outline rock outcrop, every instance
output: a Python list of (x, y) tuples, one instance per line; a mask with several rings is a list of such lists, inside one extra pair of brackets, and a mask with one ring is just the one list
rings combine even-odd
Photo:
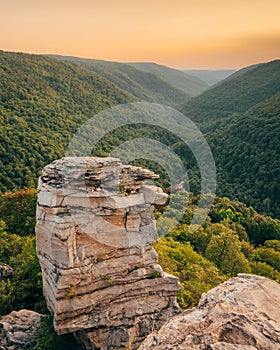
[(54, 316), (55, 329), (60, 334), (72, 332), (84, 343), (87, 349), (137, 349), (142, 341), (153, 331), (160, 328), (167, 319), (180, 312), (176, 300), (176, 292), (180, 286), (177, 278), (163, 272), (158, 263), (157, 255), (152, 245), (157, 237), (157, 233), (152, 204), (164, 204), (167, 196), (158, 187), (147, 185), (146, 180), (158, 177), (152, 171), (138, 167), (123, 165), (117, 158), (69, 157), (54, 162), (44, 168), (39, 183), (36, 232), (37, 240), (37, 251), (42, 270), (44, 294), (49, 308)]
[(215, 288), (203, 295), (199, 304), (196, 308), (187, 311), (180, 315), (173, 318), (157, 332), (150, 334), (138, 350), (184, 350), (280, 350), (280, 284), (265, 278), (253, 275), (240, 274)]
[(0, 264), (0, 281), (4, 280), (8, 280), (10, 278), (14, 275), (14, 269), (10, 266), (6, 264)]
[(41, 320), (42, 315), (36, 312), (24, 309), (19, 311), (13, 311), (8, 315), (0, 317), (0, 348), (8, 350), (23, 349), (27, 349), (35, 344), (35, 335), (38, 330), (40, 326)]

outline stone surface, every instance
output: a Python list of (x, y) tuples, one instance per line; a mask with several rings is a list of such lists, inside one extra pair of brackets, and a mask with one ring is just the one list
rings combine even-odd
[(80, 158), (65, 158), (54, 162), (44, 168), (39, 183), (36, 230), (37, 242), (37, 251), (43, 274), (43, 287), (48, 306), (54, 316), (55, 328), (59, 334), (74, 332), (77, 337), (82, 340), (87, 349), (136, 349), (148, 334), (162, 325), (169, 318), (180, 311), (176, 301), (176, 292), (180, 286), (177, 278), (163, 272), (158, 263), (158, 258), (153, 246), (157, 233), (152, 203), (164, 204), (167, 196), (156, 186), (147, 185), (146, 180), (159, 177), (149, 170), (122, 164), (119, 159), (110, 158), (82, 157)]
[(0, 264), (0, 281), (4, 280), (8, 280), (10, 278), (14, 275), (14, 269), (10, 266), (6, 264)]
[(265, 278), (253, 275), (240, 274), (215, 288), (203, 295), (198, 306), (194, 309), (188, 310), (182, 314), (174, 317), (157, 332), (150, 334), (140, 347), (139, 350), (222, 350), (280, 350), (280, 284)]
[(16, 350), (26, 349), (35, 344), (35, 335), (40, 326), (40, 323), (42, 315), (36, 312), (24, 309), (19, 311), (13, 311), (8, 315), (0, 317), (0, 350), (3, 346), (3, 349), (11, 350), (18, 349)]

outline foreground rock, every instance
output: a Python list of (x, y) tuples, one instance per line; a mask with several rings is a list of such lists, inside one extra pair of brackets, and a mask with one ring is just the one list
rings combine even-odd
[(23, 349), (27, 349), (35, 344), (35, 336), (40, 326), (41, 319), (42, 315), (36, 312), (24, 309), (19, 311), (13, 311), (8, 315), (0, 317), (0, 349), (14, 350), (15, 349), (19, 350)]
[(280, 350), (280, 285), (275, 282), (259, 276), (241, 274), (237, 277), (231, 279), (215, 288), (203, 295), (199, 304), (197, 307), (173, 318), (157, 332), (150, 335), (148, 337), (140, 347), (139, 350), (172, 350), (257, 350)]
[(87, 349), (137, 349), (146, 336), (154, 330), (160, 328), (165, 321), (180, 311), (176, 301), (176, 292), (180, 287), (177, 278), (163, 272), (159, 265), (157, 255), (152, 245), (157, 236), (152, 204), (164, 204), (167, 196), (157, 187), (146, 185), (145, 180), (158, 177), (153, 172), (137, 167), (123, 165), (117, 158), (101, 158), (85, 157), (83, 158), (66, 158), (56, 161), (44, 168), (39, 184), (36, 231), (37, 239), (37, 251), (43, 274), (44, 293), (49, 307), (54, 316), (55, 328), (59, 334), (74, 332), (77, 337), (82, 340)]

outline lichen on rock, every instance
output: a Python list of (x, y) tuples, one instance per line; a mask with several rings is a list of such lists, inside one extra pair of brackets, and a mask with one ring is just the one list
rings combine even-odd
[(180, 287), (177, 277), (164, 273), (158, 263), (158, 258), (152, 244), (157, 238), (157, 233), (152, 204), (164, 204), (167, 196), (160, 188), (146, 184), (146, 180), (158, 178), (153, 172), (143, 168), (122, 164), (118, 158), (68, 157), (54, 162), (44, 168), (38, 186), (38, 196), (36, 232), (37, 240), (37, 251), (43, 274), (43, 288), (48, 307), (54, 316), (55, 329), (60, 334), (72, 332), (84, 343), (87, 349), (137, 349), (146, 336), (154, 330), (159, 328), (172, 316), (180, 312), (176, 299), (176, 292)]

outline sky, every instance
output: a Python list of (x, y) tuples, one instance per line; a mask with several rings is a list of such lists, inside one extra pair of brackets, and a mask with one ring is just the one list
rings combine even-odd
[(227, 1), (215, 0), (209, 1), (203, 0), (48, 0), (0, 0), (0, 50), (45, 54), (48, 53), (125, 62), (141, 61), (158, 63), (181, 69), (215, 69), (238, 68), (279, 58), (280, 54), (280, 0), (243, 0)]

